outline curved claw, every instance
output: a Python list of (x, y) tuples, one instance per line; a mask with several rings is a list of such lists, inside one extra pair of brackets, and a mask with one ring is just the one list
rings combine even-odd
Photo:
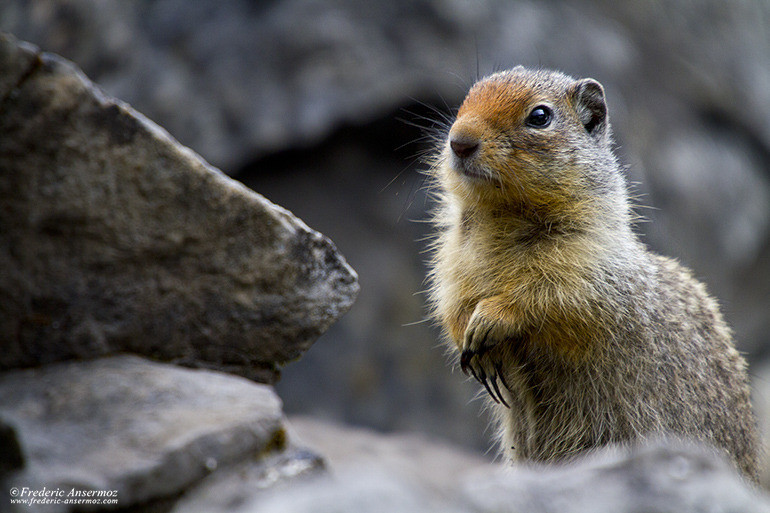
[(512, 389), (511, 388), (506, 381), (504, 377), (504, 373), (502, 371), (501, 367), (500, 362), (496, 362), (495, 365), (495, 369), (498, 377), (504, 388), (510, 391)]
[(462, 352), (460, 360), (461, 369), (464, 374), (468, 375), (468, 370), (471, 369), (470, 364), (471, 359), (475, 353), (471, 349), (467, 349)]
[(472, 366), (470, 367), (469, 368), (471, 373), (474, 379), (480, 382), (481, 382), (481, 380), (476, 372)]
[(476, 331), (475, 327), (471, 329), (470, 333), (466, 337), (466, 344), (468, 348), (462, 351), (460, 363), (462, 371), (466, 374), (468, 374), (468, 368), (470, 365), (471, 358), (476, 355), (481, 356), (489, 349), (485, 344), (488, 337), (494, 326), (491, 326), (486, 329), (476, 345), (478, 349), (471, 349), (470, 340), (475, 339), (474, 335)]
[[(471, 375), (484, 386), (486, 390), (495, 402), (510, 408), (509, 404), (505, 400), (497, 381), (499, 379), (505, 389), (510, 389), (501, 371), (500, 362), (494, 363), (494, 373), (489, 377), (478, 361), (474, 365), (472, 362), (474, 357), (481, 358), (492, 348), (486, 344), (490, 334), (494, 328), (494, 325), (480, 326), (475, 324), (466, 335), (466, 346), (469, 348), (462, 351), (460, 359), (460, 364), (462, 372), (467, 375)], [(470, 349), (471, 346), (476, 347), (476, 349)], [(482, 333), (479, 328), (484, 330)]]
[(491, 381), (494, 389), (497, 395), (497, 398), (493, 397), (498, 403), (502, 403), (505, 406), (510, 409), (510, 407), (506, 401), (505, 400), (497, 384), (497, 378), (500, 377), (499, 372)]
[[(500, 404), (500, 402), (493, 392), (488, 383), (486, 374), (484, 374), (482, 370), (481, 373), (481, 382), (484, 386), (489, 394), (496, 403)], [(493, 384), (495, 383), (493, 379)]]

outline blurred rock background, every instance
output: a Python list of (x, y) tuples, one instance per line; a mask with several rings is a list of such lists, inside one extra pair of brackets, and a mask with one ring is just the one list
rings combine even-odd
[(768, 403), (770, 348), (770, 36), (770, 4), (761, 0), (680, 2), (675, 0), (647, 2), (603, 0), (549, 1), (394, 0), (385, 3), (350, 0), (35, 0), (0, 1), (0, 29), (72, 60), (109, 93), (130, 103), (210, 162), (292, 212), (333, 240), (360, 276), (361, 291), (355, 306), (299, 361), (285, 368), (277, 388), (288, 413), (301, 413), (380, 429), (421, 432), (484, 451), (491, 443), (475, 385), (453, 369), (435, 330), (424, 321), (424, 238), (431, 230), (425, 222), (430, 205), (417, 156), (430, 147), (418, 126), (441, 128), (477, 76), (518, 64), (547, 67), (598, 79), (606, 88), (620, 158), (626, 165), (646, 221), (637, 228), (650, 246), (689, 265), (719, 299), (756, 377), (759, 408)]

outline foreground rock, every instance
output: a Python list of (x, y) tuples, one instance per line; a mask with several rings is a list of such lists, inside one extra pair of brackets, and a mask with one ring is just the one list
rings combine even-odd
[(478, 457), (415, 435), (380, 435), (303, 418), (291, 420), (290, 429), (297, 441), (304, 443), (328, 457), (329, 473), (311, 476), (306, 480), (264, 490), (252, 489), (252, 496), (226, 508), (218, 507), (196, 508), (194, 503), (179, 502), (175, 511), (195, 511), (243, 513), (423, 513), (427, 512), (470, 513), (631, 513), (643, 511), (649, 513), (697, 513), (708, 511), (770, 512), (770, 500), (744, 483), (731, 466), (708, 449), (680, 441), (660, 441), (629, 451), (610, 448), (568, 466), (506, 468), (486, 462)]
[[(0, 376), (0, 417), (15, 430), (24, 454), (24, 467), (8, 480), (7, 485), (35, 489), (117, 490), (118, 506), (125, 507), (166, 499), (172, 499), (211, 472), (245, 461), (260, 464), (278, 462), (266, 458), (282, 452), (286, 445), (280, 401), (270, 387), (212, 371), (183, 369), (126, 355), (87, 362), (71, 362), (51, 365), (45, 368), (6, 372)], [(63, 505), (58, 510), (67, 511)]]
[[(144, 513), (163, 511), (191, 513), (432, 513), (552, 513), (598, 513), (736, 511), (744, 513), (770, 512), (770, 501), (744, 483), (729, 464), (706, 448), (677, 441), (661, 441), (629, 451), (610, 448), (567, 466), (506, 468), (419, 435), (385, 435), (299, 418), (286, 429), (278, 400), (270, 387), (212, 371), (184, 369), (131, 356), (119, 356), (90, 361), (52, 364), (44, 368), (9, 371), (0, 376), (0, 452), (14, 455), (13, 465), (0, 469), (4, 490), (76, 490), (115, 491), (117, 505), (96, 507)], [(29, 507), (10, 504), (13, 511), (70, 512), (84, 508), (58, 504)], [(11, 503), (4, 491), (0, 511)], [(316, 451), (329, 456), (326, 466)]]
[(487, 512), (576, 513), (633, 513), (637, 512), (662, 513), (698, 513), (706, 511), (730, 511), (746, 513), (770, 513), (770, 498), (751, 487), (739, 476), (730, 464), (707, 448), (683, 441), (657, 441), (627, 452), (610, 449), (570, 466), (534, 469), (519, 468), (493, 475), (475, 475), (464, 484), (463, 496), (471, 504), (471, 511)]
[(0, 40), (0, 222), (0, 346), (0, 369), (27, 366), (75, 357), (85, 358), (126, 351), (193, 365), (203, 364), (238, 372), (268, 383), (277, 379), (278, 366), (301, 355), (323, 331), (351, 306), (358, 289), (356, 276), (330, 241), (290, 214), (222, 174), (127, 105), (107, 97), (69, 62), (3, 36)]
[(355, 471), (359, 469), (375, 469), (379, 472), (393, 475), (420, 488), (439, 491), (443, 494), (451, 495), (457, 491), (457, 485), (473, 474), (493, 472), (501, 467), (491, 462), (480, 453), (472, 452), (418, 433), (393, 433), (385, 434), (365, 428), (345, 426), (307, 416), (290, 416), (287, 427), (290, 437), (297, 444), (323, 454), (332, 473)]

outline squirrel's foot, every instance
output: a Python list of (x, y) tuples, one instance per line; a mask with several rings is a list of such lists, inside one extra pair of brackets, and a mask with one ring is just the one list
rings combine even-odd
[(511, 408), (504, 398), (498, 384), (498, 380), (507, 389), (509, 389), (499, 363), (492, 364), (487, 355), (481, 356), (469, 350), (464, 350), (461, 356), (461, 367), (464, 373), (472, 375), (476, 380), (483, 384), (487, 391), (494, 401), (509, 408)]
[(506, 389), (510, 389), (505, 380), (499, 359), (492, 358), (491, 350), (498, 344), (509, 337), (505, 328), (499, 321), (492, 321), (477, 310), (471, 319), (465, 332), (460, 361), (462, 371), (467, 375), (471, 375), (484, 386), (494, 401), (509, 407), (499, 387), (498, 382)]

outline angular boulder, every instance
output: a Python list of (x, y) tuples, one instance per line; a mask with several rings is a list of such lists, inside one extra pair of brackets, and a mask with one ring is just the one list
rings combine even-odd
[(169, 136), (165, 131), (123, 103), (106, 96), (71, 63), (0, 34), (0, 252), (0, 370), (75, 358), (91, 358), (123, 351), (184, 364), (209, 366), (239, 373), (267, 383), (277, 380), (280, 365), (301, 355), (323, 331), (350, 307), (358, 291), (357, 276), (331, 242), (286, 211), (223, 174)]

